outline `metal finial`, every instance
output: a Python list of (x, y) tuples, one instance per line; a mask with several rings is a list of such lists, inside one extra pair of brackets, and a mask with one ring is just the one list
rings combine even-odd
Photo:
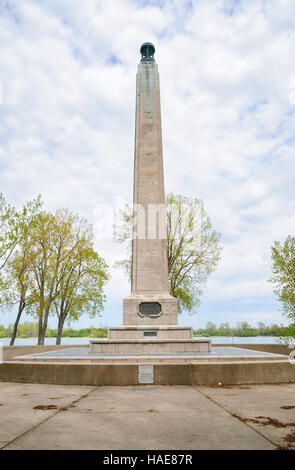
[(142, 56), (141, 62), (150, 62), (155, 60), (154, 58), (155, 48), (153, 44), (149, 42), (144, 42), (146, 43), (143, 43), (140, 49), (140, 52)]

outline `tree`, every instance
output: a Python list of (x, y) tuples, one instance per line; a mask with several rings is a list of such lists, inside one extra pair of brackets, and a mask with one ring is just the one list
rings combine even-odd
[[(34, 277), (34, 292), (32, 298), (32, 304), (28, 307), (30, 312), (38, 318), (39, 325), (38, 344), (44, 345), (49, 315), (56, 313), (58, 317), (58, 345), (60, 340), (66, 318), (76, 319), (84, 311), (94, 313), (95, 308), (100, 312), (104, 299), (102, 292), (104, 282), (108, 277), (105, 263), (93, 249), (93, 238), (92, 228), (85, 219), (81, 218), (67, 209), (58, 209), (54, 215), (46, 212), (40, 212), (33, 237), (33, 243), (35, 258), (33, 269)], [(92, 311), (90, 305), (94, 306)]]
[(2, 193), (0, 193), (0, 270), (3, 269), (12, 253), (17, 243), (18, 238), (17, 236), (18, 230), (15, 221), (16, 212), (14, 208), (7, 203)]
[(73, 320), (78, 320), (82, 313), (86, 313), (92, 318), (100, 313), (103, 308), (105, 297), (103, 293), (103, 287), (108, 278), (107, 266), (102, 258), (93, 250), (93, 237), (91, 231), (89, 236), (80, 242), (61, 268), (63, 274), (59, 285), (58, 294), (53, 303), (58, 319), (58, 328), (56, 344), (60, 344), (65, 321), (69, 323)]
[(18, 332), (21, 316), (25, 310), (38, 319), (38, 344), (43, 345), (48, 324), (49, 315), (57, 314), (58, 320), (58, 331), (57, 340), (59, 345), (65, 321), (77, 320), (81, 314), (87, 312), (92, 318), (101, 312), (105, 298), (103, 287), (108, 278), (107, 266), (102, 258), (94, 251), (94, 238), (92, 226), (84, 219), (66, 209), (59, 209), (54, 214), (41, 210), (42, 203), (40, 196), (30, 202), (26, 203), (20, 212), (6, 203), (4, 197), (0, 193), (0, 300), (1, 306), (11, 308), (17, 304), (18, 309), (14, 325), (11, 325), (12, 335), (10, 344), (13, 345)]
[(60, 253), (57, 255), (55, 249), (56, 223), (54, 215), (43, 211), (38, 215), (38, 222), (32, 235), (32, 244), (34, 255), (33, 276), (34, 280), (33, 295), (34, 300), (28, 308), (29, 312), (37, 316), (39, 325), (38, 332), (38, 345), (44, 345), (45, 334), (47, 327), (49, 313), (51, 305), (54, 299), (54, 294), (56, 291), (56, 282)]
[(73, 216), (67, 209), (62, 210), (58, 210), (55, 215), (45, 212), (41, 213), (35, 230), (33, 243), (36, 257), (33, 270), (35, 281), (34, 294), (35, 300), (38, 305), (37, 309), (33, 309), (33, 313), (37, 314), (39, 325), (38, 344), (44, 345), (46, 331), (48, 323), (48, 319), (51, 309), (52, 304), (59, 292), (59, 285), (61, 281), (61, 267), (70, 255), (77, 241), (73, 239), (72, 232)]
[(266, 327), (266, 325), (262, 322), (261, 321), (257, 323), (259, 331), (259, 334), (262, 335), (263, 335), (264, 331)]
[(0, 193), (0, 291), (1, 295), (0, 299), (0, 303), (3, 304), (3, 294), (4, 296), (7, 288), (7, 282), (5, 282), (5, 276), (3, 272), (9, 259), (13, 252), (17, 244), (19, 235), (18, 226), (18, 214), (15, 209), (15, 208), (8, 204), (5, 199), (2, 193)]
[(215, 336), (217, 332), (217, 328), (215, 324), (212, 322), (207, 322), (206, 325), (206, 329), (209, 335), (211, 336)]
[(282, 313), (294, 322), (295, 320), (295, 238), (289, 235), (282, 244), (276, 240), (271, 248), (272, 268), (272, 277), (268, 280), (274, 284), (274, 293), (277, 295), (278, 299), (282, 304)]
[(218, 329), (217, 330), (217, 334), (221, 336), (230, 336), (231, 332), (231, 329), (229, 323), (221, 323)]
[(18, 225), (19, 240), (15, 249), (7, 263), (7, 267), (6, 274), (9, 281), (9, 289), (6, 296), (5, 303), (10, 308), (14, 305), (18, 304), (18, 313), (14, 325), (10, 345), (13, 345), (17, 334), (19, 322), (24, 309), (35, 302), (33, 293), (34, 289), (33, 278), (33, 269), (37, 254), (34, 249), (33, 238), (33, 233), (38, 221), (38, 216), (42, 203), (40, 196), (34, 200), (25, 204), (19, 218), (19, 227)]
[(220, 234), (213, 230), (211, 222), (204, 208), (203, 202), (199, 199), (195, 198), (191, 198), (179, 195), (168, 194), (166, 199), (167, 213), (167, 236), (168, 264), (170, 291), (171, 295), (177, 297), (180, 311), (183, 309), (191, 311), (198, 307), (208, 277), (216, 267), (220, 257), (221, 248), (219, 244)]
[(246, 321), (242, 321), (244, 322), (238, 322), (237, 324), (237, 328), (243, 330), (241, 331), (246, 331), (252, 328), (251, 327)]
[[(216, 267), (220, 257), (221, 248), (219, 243), (220, 234), (213, 229), (209, 218), (205, 211), (203, 203), (200, 199), (171, 194), (166, 196), (167, 222), (167, 251), (170, 294), (177, 297), (180, 312), (184, 309), (188, 311), (193, 311), (198, 307), (202, 293), (207, 281), (208, 277)], [(128, 205), (120, 214), (121, 223), (115, 229), (115, 235), (118, 242), (128, 241), (128, 257), (116, 263), (115, 266), (123, 268), (130, 278), (131, 272), (131, 245), (130, 241), (132, 233), (132, 211)]]

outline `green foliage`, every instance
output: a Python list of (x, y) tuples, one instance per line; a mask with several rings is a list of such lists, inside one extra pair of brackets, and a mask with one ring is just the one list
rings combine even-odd
[(13, 305), (22, 302), (25, 304), (29, 302), (32, 286), (32, 277), (31, 275), (35, 260), (34, 249), (33, 251), (34, 243), (33, 234), (38, 222), (39, 215), (42, 202), (39, 195), (39, 197), (25, 204), (21, 213), (19, 213), (18, 220), (18, 229), (19, 239), (15, 248), (6, 265), (6, 274), (10, 286), (5, 300), (8, 305)]
[(7, 289), (9, 288), (9, 284), (8, 280), (5, 276), (4, 269), (6, 264), (13, 252), (16, 246), (18, 239), (18, 234), (17, 223), (18, 215), (14, 207), (10, 206), (6, 201), (2, 193), (0, 193), (0, 305), (3, 306), (3, 302), (6, 298), (7, 294)]
[(15, 304), (19, 307), (13, 330), (11, 344), (16, 336), (26, 334), (19, 331), (19, 321), (24, 310), (38, 320), (38, 344), (44, 344), (44, 338), (48, 333), (47, 328), (49, 315), (56, 315), (58, 320), (57, 341), (59, 341), (66, 321), (68, 325), (73, 321), (78, 320), (83, 313), (88, 314), (91, 318), (101, 314), (105, 300), (103, 289), (109, 277), (107, 265), (94, 249), (94, 237), (92, 227), (86, 220), (66, 209), (59, 209), (53, 214), (42, 210), (42, 202), (40, 196), (32, 201), (26, 203), (20, 212), (7, 204), (2, 194), (0, 194), (0, 300), (2, 308), (11, 309)]
[[(102, 338), (107, 337), (107, 328), (97, 328), (92, 327), (88, 328), (82, 329), (77, 330), (72, 328), (66, 328), (63, 330), (62, 337), (71, 337), (76, 338), (83, 337)], [(38, 323), (30, 322), (24, 322), (23, 324), (19, 324), (18, 329), (17, 338), (27, 338), (38, 337)], [(11, 324), (6, 328), (2, 325), (0, 325), (0, 338), (11, 337), (13, 333), (13, 324)], [(46, 333), (46, 338), (56, 338), (58, 333), (56, 329), (47, 328)]]
[(65, 250), (58, 267), (56, 294), (54, 295), (53, 304), (58, 320), (58, 341), (60, 341), (61, 334), (65, 321), (69, 322), (78, 320), (83, 313), (85, 313), (92, 318), (99, 315), (103, 308), (105, 297), (103, 290), (105, 283), (109, 280), (108, 267), (104, 261), (93, 248), (94, 240), (92, 228), (85, 219), (80, 219), (77, 215), (73, 216), (68, 210), (63, 210), (55, 216), (58, 221), (58, 226), (68, 223), (67, 229), (61, 232), (65, 234), (64, 246)]
[[(264, 325), (262, 329), (259, 325), (256, 328), (249, 325), (245, 322), (239, 323), (235, 327), (231, 327), (228, 323), (222, 323), (218, 326), (212, 322), (208, 322), (205, 328), (201, 328), (194, 330), (194, 335), (197, 336), (208, 337), (221, 336), (228, 337), (232, 336), (241, 337), (270, 336), (276, 336), (277, 338), (295, 336), (295, 324), (288, 326), (277, 325), (275, 324), (268, 326)], [(91, 326), (91, 327), (82, 329), (66, 328), (63, 330), (62, 337), (69, 337), (76, 338), (83, 337), (102, 338), (107, 337), (107, 328), (96, 328)], [(23, 324), (19, 324), (17, 337), (25, 338), (38, 337), (38, 323), (30, 322), (24, 322)], [(11, 337), (13, 330), (13, 323), (6, 328), (2, 325), (0, 325), (0, 338)], [(57, 329), (47, 328), (46, 337), (57, 337)], [(247, 329), (245, 329), (245, 325), (247, 325)]]
[(91, 330), (89, 336), (95, 338), (104, 338), (108, 336), (108, 332), (107, 328), (91, 328)]
[(56, 315), (58, 319), (58, 329), (57, 342), (58, 344), (66, 320), (68, 324), (78, 319), (84, 313), (92, 317), (101, 313), (105, 299), (103, 292), (104, 285), (109, 277), (106, 264), (93, 248), (94, 238), (92, 227), (86, 220), (66, 209), (60, 209), (54, 214), (44, 212), (40, 213), (38, 222), (33, 237), (33, 247), (35, 255), (35, 260), (32, 272), (34, 280), (33, 301), (29, 307), (30, 312), (39, 319), (39, 344), (43, 344), (47, 327), (49, 315)]
[(18, 222), (17, 224), (18, 215), (15, 209), (7, 203), (2, 193), (0, 193), (0, 270), (4, 268), (5, 265), (16, 245), (18, 238)]
[[(200, 199), (171, 194), (167, 195), (166, 200), (167, 222), (167, 250), (170, 293), (178, 299), (179, 311), (185, 310), (193, 313), (200, 305), (200, 299), (209, 276), (215, 269), (220, 258), (221, 247), (219, 243), (221, 235), (213, 229), (209, 218), (205, 211), (203, 203)], [(118, 242), (127, 242), (128, 257), (115, 263), (115, 266), (123, 269), (130, 279), (131, 275), (131, 247), (132, 225), (132, 209), (127, 205), (125, 210), (120, 212), (120, 223), (115, 230), (115, 235)]]
[(263, 325), (261, 328), (261, 323), (258, 323), (258, 329), (251, 326), (246, 322), (241, 322), (237, 324), (236, 328), (230, 327), (228, 323), (221, 323), (219, 327), (212, 322), (208, 322), (205, 328), (201, 328), (193, 331), (195, 336), (203, 336), (207, 337), (222, 336), (228, 337), (229, 336), (244, 337), (267, 336), (286, 337), (293, 336), (295, 329), (295, 325), (286, 327), (281, 325), (279, 326), (275, 324), (268, 326)]
[(170, 290), (170, 294), (178, 298), (179, 310), (193, 311), (200, 305), (200, 298), (209, 276), (216, 267), (220, 257), (221, 248), (219, 244), (220, 234), (213, 229), (209, 218), (205, 211), (203, 203), (200, 199), (187, 197), (179, 195), (175, 195), (171, 193), (167, 195), (166, 199), (167, 213), (167, 234), (168, 266)]
[(274, 284), (274, 291), (282, 305), (283, 314), (293, 322), (295, 319), (295, 238), (289, 235), (282, 245), (279, 241), (275, 241), (273, 247), (271, 247), (272, 269), (273, 276), (268, 280)]

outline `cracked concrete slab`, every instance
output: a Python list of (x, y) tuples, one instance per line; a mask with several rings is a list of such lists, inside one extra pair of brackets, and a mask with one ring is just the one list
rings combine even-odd
[(209, 386), (198, 386), (194, 387), (203, 394), (221, 406), (237, 416), (268, 439), (275, 443), (278, 448), (295, 449), (295, 384), (257, 384), (253, 385)]
[[(0, 383), (0, 448), (8, 444), (9, 442), (38, 425), (48, 418), (53, 416), (60, 407), (65, 407), (81, 397), (82, 394), (89, 393), (94, 387), (67, 386), (69, 387), (50, 385), (30, 384), (6, 383)], [(57, 406), (53, 409), (33, 409), (40, 406), (45, 407)]]
[[(4, 449), (161, 449), (275, 449), (274, 445), (253, 429), (235, 417), (191, 386), (89, 387), (36, 385), (28, 384), (0, 384), (2, 391), (1, 398), (7, 394), (11, 397), (0, 410), (0, 414), (2, 423), (14, 422), (10, 430), (7, 425), (2, 428), (2, 440), (7, 443)], [(50, 403), (61, 404), (57, 410), (32, 410), (37, 405)], [(13, 409), (15, 404), (19, 411), (15, 413)], [(75, 401), (73, 408), (67, 406)]]

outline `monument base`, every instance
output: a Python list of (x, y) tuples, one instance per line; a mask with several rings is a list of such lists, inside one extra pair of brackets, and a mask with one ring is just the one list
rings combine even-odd
[(211, 341), (206, 338), (193, 338), (193, 327), (178, 326), (178, 308), (177, 299), (173, 297), (168, 293), (149, 295), (136, 294), (132, 293), (129, 297), (123, 300), (123, 326), (119, 327), (112, 327), (108, 328), (108, 339), (98, 339), (90, 341), (89, 350), (89, 354), (139, 354), (146, 355), (169, 354), (170, 356), (181, 353), (211, 353)]
[(148, 324), (139, 326), (135, 325), (129, 326), (116, 327), (112, 327), (108, 328), (108, 340), (124, 340), (128, 339), (133, 340), (153, 339), (162, 340), (169, 340), (173, 339), (178, 340), (184, 340), (193, 339), (193, 331), (192, 327), (174, 326), (166, 326), (155, 324)]
[(172, 355), (175, 353), (206, 353), (211, 352), (211, 341), (207, 339), (175, 340), (145, 340), (105, 340), (94, 340), (90, 341), (90, 354), (96, 353), (107, 354), (105, 353), (112, 354), (141, 354), (145, 355), (156, 354), (167, 354)]
[(173, 355), (173, 353), (188, 353), (211, 352), (211, 340), (204, 338), (193, 338), (193, 329), (190, 327), (154, 325), (144, 325), (140, 326), (134, 325), (135, 326), (112, 327), (108, 329), (108, 339), (99, 339), (90, 341), (90, 353), (113, 353), (132, 354), (159, 354), (163, 353)]
[[(177, 326), (178, 320), (178, 306), (177, 299), (168, 293), (164, 294), (156, 294), (152, 295), (132, 294), (123, 300), (123, 325), (125, 326), (146, 325), (151, 326), (155, 324), (158, 325), (162, 325), (166, 326), (173, 325)], [(148, 310), (152, 308), (154, 311)]]

